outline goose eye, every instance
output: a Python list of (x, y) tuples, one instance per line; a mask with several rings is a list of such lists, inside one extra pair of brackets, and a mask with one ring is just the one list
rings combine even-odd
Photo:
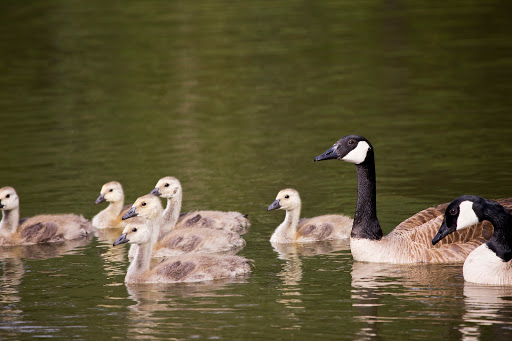
[(285, 195), (285, 198), (288, 199), (289, 197), (289, 195)]
[(7, 197), (5, 198), (10, 198), (10, 194), (9, 194), (5, 196)]
[(352, 139), (348, 141), (348, 144), (351, 145), (355, 144), (356, 141)]
[(168, 187), (169, 187), (169, 184), (167, 183), (163, 186)]
[(140, 205), (142, 206), (146, 206), (146, 202), (144, 202)]
[(133, 228), (132, 231), (132, 232), (136, 232), (137, 230), (137, 228)]
[(457, 209), (456, 208), (452, 208), (449, 212), (450, 215), (456, 215), (457, 213)]
[(109, 192), (112, 192), (113, 190), (114, 189), (110, 189)]

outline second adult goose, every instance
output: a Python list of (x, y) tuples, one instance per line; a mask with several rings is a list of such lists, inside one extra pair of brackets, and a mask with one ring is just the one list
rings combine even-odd
[[(188, 253), (201, 253), (232, 252), (243, 248), (246, 244), (245, 240), (236, 233), (219, 230), (213, 230), (201, 228), (194, 228), (172, 231), (161, 236), (162, 217), (164, 209), (159, 198), (151, 194), (148, 194), (137, 199), (133, 205), (123, 217), (123, 219), (128, 219), (136, 216), (145, 220), (145, 224), (150, 225), (160, 236), (154, 244), (153, 257), (161, 257), (178, 255)], [(135, 255), (136, 244), (131, 246), (129, 256), (132, 257)]]
[[(463, 275), (465, 280), (472, 283), (496, 285), (512, 285), (512, 215), (508, 210), (497, 202), (480, 197), (469, 195), (459, 197), (450, 203), (446, 210), (445, 217), (439, 231), (432, 241), (434, 245), (450, 234), (467, 228), (484, 220), (491, 222), (494, 227), (494, 233), (489, 240), (472, 251), (464, 262)], [(512, 198), (500, 200), (502, 204), (506, 203), (509, 208), (512, 204)]]
[(275, 200), (266, 210), (282, 209), (286, 211), (285, 220), (276, 229), (271, 237), (270, 242), (275, 243), (303, 243), (330, 240), (345, 239), (349, 238), (353, 221), (351, 218), (341, 215), (326, 215), (309, 218), (304, 218), (299, 220), (301, 209), (301, 200), (298, 191), (290, 188), (281, 190), (278, 194)]
[(197, 227), (221, 230), (233, 232), (242, 235), (248, 231), (250, 226), (250, 222), (246, 215), (236, 212), (206, 211), (194, 211), (188, 212), (180, 216), (180, 212), (182, 203), (182, 189), (180, 181), (174, 177), (168, 176), (159, 180), (156, 185), (151, 194), (162, 197), (167, 199), (167, 205), (163, 216), (164, 218), (161, 233), (164, 234), (174, 229), (191, 228)]
[(358, 177), (357, 205), (350, 240), (351, 251), (355, 260), (371, 262), (392, 263), (450, 263), (463, 262), (470, 252), (490, 238), (492, 234), (492, 226), (480, 223), (464, 232), (454, 232), (449, 239), (445, 239), (434, 247), (431, 242), (442, 222), (447, 204), (425, 209), (399, 224), (392, 232), (384, 237), (377, 217), (376, 206), (376, 178), (375, 173), (374, 150), (371, 144), (366, 138), (356, 135), (350, 135), (342, 138), (324, 153), (316, 157), (315, 161), (334, 159), (355, 163)]

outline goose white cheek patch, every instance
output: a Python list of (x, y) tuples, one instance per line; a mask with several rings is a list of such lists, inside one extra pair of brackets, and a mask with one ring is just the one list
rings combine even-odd
[(342, 158), (344, 161), (356, 164), (358, 164), (362, 163), (366, 159), (367, 153), (370, 148), (369, 144), (365, 141), (360, 141), (355, 149), (354, 149)]
[(473, 202), (469, 201), (463, 201), (459, 206), (459, 216), (457, 220), (457, 230), (460, 230), (468, 227), (475, 224), (479, 223), (479, 220), (472, 207), (473, 207)]

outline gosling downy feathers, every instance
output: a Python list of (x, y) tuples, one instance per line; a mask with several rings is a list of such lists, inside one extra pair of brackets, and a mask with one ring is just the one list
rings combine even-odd
[(355, 163), (358, 177), (358, 196), (355, 215), (350, 240), (351, 251), (355, 260), (361, 261), (387, 263), (452, 263), (463, 262), (470, 252), (490, 238), (492, 234), (492, 225), (480, 223), (462, 232), (457, 231), (451, 235), (449, 239), (445, 239), (434, 247), (431, 242), (442, 222), (447, 204), (425, 209), (399, 224), (392, 232), (384, 237), (377, 217), (376, 208), (376, 178), (375, 173), (374, 150), (369, 141), (362, 136), (350, 135), (342, 138), (324, 153), (316, 157), (315, 161), (334, 159)]
[(464, 262), (463, 274), (465, 281), (479, 284), (500, 285), (512, 285), (512, 216), (509, 211), (512, 204), (512, 198), (502, 199), (501, 203), (507, 203), (508, 210), (497, 202), (480, 197), (469, 195), (464, 195), (451, 202), (446, 210), (444, 219), (438, 233), (432, 241), (434, 245), (448, 235), (467, 228), (483, 221), (489, 221), (494, 227), (494, 233), (489, 240), (472, 251)]
[(250, 265), (248, 260), (239, 256), (225, 255), (184, 255), (165, 259), (154, 267), (151, 267), (151, 257), (154, 244), (158, 238), (159, 231), (150, 225), (143, 225), (131, 226), (129, 223), (124, 230), (122, 235), (114, 242), (114, 246), (128, 242), (132, 244), (138, 245), (136, 253), (129, 266), (125, 280), (126, 283), (168, 283), (209, 281), (217, 279), (232, 278), (251, 273)]
[(302, 243), (331, 240), (346, 239), (350, 237), (350, 233), (353, 221), (351, 218), (341, 215), (326, 215), (309, 218), (304, 218), (299, 220), (301, 208), (301, 200), (298, 192), (293, 189), (283, 189), (278, 194), (275, 200), (266, 210), (282, 209), (286, 211), (285, 220), (276, 229), (269, 240), (273, 243)]
[(207, 228), (220, 230), (224, 230), (242, 235), (248, 231), (250, 226), (250, 222), (246, 215), (236, 212), (204, 211), (198, 211), (188, 212), (180, 216), (180, 212), (182, 203), (182, 188), (179, 180), (174, 177), (169, 176), (163, 178), (158, 181), (155, 187), (150, 193), (167, 199), (167, 206), (164, 213), (164, 220), (161, 232), (163, 235), (174, 229), (190, 228), (195, 227)]
[(99, 229), (112, 228), (124, 228), (127, 223), (122, 220), (122, 216), (126, 213), (130, 206), (124, 206), (124, 192), (120, 182), (113, 181), (106, 183), (102, 186), (99, 197), (95, 200), (95, 206), (106, 201), (110, 204), (103, 210), (93, 217), (92, 222), (93, 226)]
[[(152, 256), (155, 257), (164, 257), (192, 253), (234, 252), (244, 247), (246, 244), (245, 240), (236, 233), (219, 230), (215, 230), (200, 228), (191, 228), (172, 231), (162, 236), (161, 231), (163, 208), (160, 199), (152, 194), (148, 194), (137, 199), (134, 204), (122, 218), (126, 219), (137, 216), (143, 219), (159, 233), (159, 238), (155, 241)], [(129, 257), (134, 257), (137, 247), (132, 245), (130, 249)]]
[(32, 244), (61, 242), (74, 239), (85, 238), (93, 230), (90, 222), (83, 217), (72, 214), (54, 215), (40, 215), (25, 219), (20, 224), (19, 202), (19, 198), (13, 187), (4, 187), (0, 189), (0, 209), (2, 212), (2, 219), (0, 223), (0, 245), (28, 245)]

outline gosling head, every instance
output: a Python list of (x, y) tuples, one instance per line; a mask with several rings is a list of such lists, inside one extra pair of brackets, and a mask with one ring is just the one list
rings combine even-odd
[(151, 241), (151, 234), (152, 236), (151, 230), (147, 225), (137, 224), (132, 224), (128, 223), (124, 229), (122, 234), (117, 238), (113, 244), (113, 246), (117, 246), (117, 245), (126, 243), (137, 244), (142, 244), (147, 243)]
[(122, 220), (125, 220), (132, 217), (139, 216), (149, 220), (154, 220), (161, 217), (163, 212), (163, 208), (160, 199), (154, 195), (150, 194), (139, 197), (128, 211), (123, 215)]
[(19, 207), (19, 198), (14, 188), (10, 187), (4, 187), (0, 189), (0, 210), (5, 211), (14, 209)]
[(433, 245), (437, 243), (442, 239), (451, 233), (469, 227), (482, 221), (484, 215), (482, 202), (485, 200), (483, 198), (470, 195), (464, 195), (457, 198), (449, 204), (446, 210), (444, 219), (438, 232), (432, 241)]
[(163, 198), (170, 199), (174, 198), (181, 197), (182, 192), (182, 188), (180, 182), (176, 177), (168, 176), (163, 178), (158, 181), (155, 187), (150, 194), (163, 197)]
[(105, 201), (110, 202), (116, 202), (124, 200), (124, 194), (123, 189), (120, 183), (115, 181), (111, 181), (103, 185), (100, 192), (100, 196), (96, 199), (95, 203), (96, 205)]
[(314, 162), (332, 159), (342, 160), (348, 162), (358, 165), (366, 161), (369, 157), (373, 155), (373, 148), (368, 140), (362, 136), (354, 135), (350, 135), (343, 137), (339, 140), (328, 150), (314, 159)]
[(282, 209), (286, 211), (296, 209), (301, 207), (301, 202), (299, 194), (296, 190), (290, 188), (288, 189), (284, 189), (280, 191), (276, 197), (275, 201), (267, 208), (267, 211), (278, 209)]

